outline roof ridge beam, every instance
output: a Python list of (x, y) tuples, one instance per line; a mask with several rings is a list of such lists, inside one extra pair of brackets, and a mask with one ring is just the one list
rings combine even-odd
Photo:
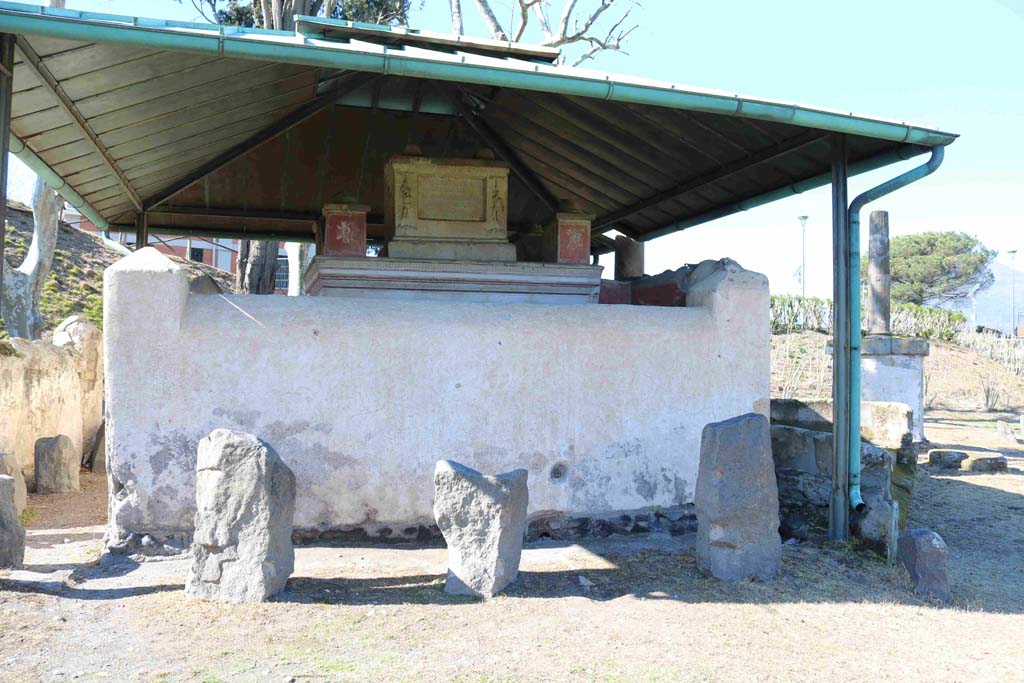
[(24, 61), (56, 98), (60, 106), (79, 129), (113, 173), (137, 210), (141, 211), (144, 206), (141, 199), (113, 157), (86, 120), (78, 110), (73, 101), (66, 93), (40, 57), (28, 43), (23, 35), (16, 38), (17, 47), (24, 57)]

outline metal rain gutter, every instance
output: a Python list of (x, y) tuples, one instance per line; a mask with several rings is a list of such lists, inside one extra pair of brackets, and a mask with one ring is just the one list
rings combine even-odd
[(851, 509), (862, 511), (865, 505), (861, 493), (861, 452), (860, 443), (861, 421), (861, 339), (860, 212), (864, 205), (909, 185), (933, 173), (942, 164), (944, 157), (944, 147), (934, 147), (927, 162), (858, 195), (851, 203), (849, 209), (850, 248), (849, 255), (850, 300), (848, 309), (850, 321), (850, 343), (849, 430), (847, 435), (849, 446), (849, 495)]
[(9, 135), (10, 144), (9, 151), (40, 177), (69, 203), (94, 224), (98, 230), (105, 232), (109, 229), (108, 221), (82, 197), (60, 176), (55, 172), (17, 137), (13, 133)]
[(462, 54), (447, 54), (421, 49), (388, 48), (367, 43), (343, 44), (280, 31), (192, 24), (76, 12), (0, 1), (0, 32), (48, 36), (70, 40), (138, 45), (160, 50), (174, 50), (213, 54), (219, 57), (261, 60), (538, 91), (703, 112), (768, 121), (930, 147), (951, 144), (957, 135), (900, 123), (721, 93), (699, 91), (672, 84), (651, 82), (578, 69)]

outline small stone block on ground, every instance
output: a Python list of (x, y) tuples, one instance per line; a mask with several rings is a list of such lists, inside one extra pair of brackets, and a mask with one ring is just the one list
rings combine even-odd
[(968, 458), (968, 454), (962, 451), (941, 449), (933, 449), (928, 452), (928, 464), (943, 469), (960, 469), (962, 462)]
[(916, 593), (933, 597), (948, 604), (952, 600), (947, 573), (948, 548), (940, 535), (926, 528), (917, 528), (904, 531), (898, 538), (898, 559), (909, 573)]
[(15, 490), (15, 482), (13, 478), (5, 475), (0, 475), (0, 568), (20, 567), (23, 563), (25, 550), (25, 532), (21, 524), (14, 500)]
[(27, 503), (27, 487), (21, 470), (18, 466), (12, 454), (4, 453), (0, 453), (0, 476), (8, 476), (13, 479), (14, 485), (13, 499), (18, 515), (22, 513), (26, 507)]
[(445, 589), (448, 593), (489, 598), (504, 590), (517, 577), (526, 527), (526, 517), (529, 497), (527, 481), (528, 471), (523, 469), (492, 476), (483, 474), (453, 461), (442, 460), (436, 464), (434, 480), (435, 488), (434, 516), (448, 546), (448, 572)]
[(1008, 471), (1008, 461), (1004, 456), (970, 455), (961, 464), (961, 469), (965, 471), (984, 473), (1004, 473)]
[(705, 572), (723, 580), (770, 579), (777, 573), (781, 561), (782, 547), (779, 531), (779, 503), (768, 419), (761, 414), (750, 413), (726, 421), (708, 424), (703, 430), (695, 498), (698, 526), (696, 547), (699, 567)]
[(262, 602), (282, 590), (294, 568), (292, 533), (295, 499), (295, 476), (272, 448), (251, 434), (218, 428), (202, 440), (198, 447), (195, 530), (192, 550), (193, 558), (186, 583), (186, 594), (190, 597), (236, 602)]
[(65, 435), (38, 439), (35, 444), (34, 460), (35, 464), (35, 492), (45, 494), (67, 493), (80, 490), (79, 474), (80, 470), (80, 456), (70, 438)]

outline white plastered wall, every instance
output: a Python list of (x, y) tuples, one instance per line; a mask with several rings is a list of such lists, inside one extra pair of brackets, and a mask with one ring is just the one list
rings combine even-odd
[[(528, 467), (531, 513), (556, 511), (585, 514), (692, 503), (703, 425), (752, 411), (768, 413), (769, 365), (768, 287), (766, 279), (731, 262), (705, 262), (691, 273), (687, 308), (363, 300), (314, 297), (189, 295), (185, 274), (154, 249), (144, 249), (115, 264), (104, 274), (108, 417), (108, 467), (112, 476), (111, 522), (113, 534), (187, 532), (193, 523), (196, 443), (216, 427), (249, 431), (272, 445), (297, 477), (296, 527), (314, 529), (357, 526), (398, 528), (431, 522), (432, 472), (437, 459), (453, 459), (487, 473)], [(553, 481), (553, 468), (565, 474)]]

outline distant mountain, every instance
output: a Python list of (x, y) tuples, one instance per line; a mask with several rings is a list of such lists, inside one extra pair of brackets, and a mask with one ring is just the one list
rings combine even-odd
[[(1014, 271), (1010, 266), (994, 262), (992, 269), (995, 281), (992, 287), (978, 294), (975, 301), (977, 324), (1009, 333), (1011, 329), (1011, 310), (1013, 305), (1012, 286), (1015, 276), (1016, 284), (1016, 309), (1018, 322), (1024, 322), (1024, 271), (1018, 270)], [(969, 323), (975, 322), (971, 301), (968, 301), (958, 306), (946, 306), (952, 309), (959, 310), (967, 316)]]

